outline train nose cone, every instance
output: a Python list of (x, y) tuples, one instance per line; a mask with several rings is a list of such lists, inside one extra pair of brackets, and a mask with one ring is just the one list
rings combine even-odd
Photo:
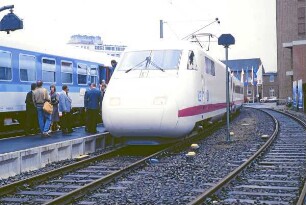
[(129, 108), (127, 109), (123, 108), (119, 109), (114, 109), (109, 112), (109, 116), (107, 118), (110, 120), (106, 124), (107, 129), (115, 136), (144, 136), (149, 134), (154, 136), (160, 128), (163, 115), (163, 108), (158, 109), (148, 108)]
[(106, 128), (109, 132), (115, 136), (121, 137), (124, 136), (170, 136), (177, 123), (177, 107), (175, 103), (167, 97), (163, 96), (149, 97), (148, 96), (143, 98), (122, 98), (114, 97), (109, 99), (109, 103), (104, 103), (103, 114), (103, 121)]

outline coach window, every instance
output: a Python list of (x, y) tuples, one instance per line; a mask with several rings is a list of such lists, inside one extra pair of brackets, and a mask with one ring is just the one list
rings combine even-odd
[(93, 83), (97, 84), (98, 73), (97, 72), (97, 67), (95, 66), (91, 66), (90, 71), (90, 79), (91, 83)]
[(56, 82), (55, 75), (56, 68), (55, 59), (47, 58), (42, 58), (42, 80), (45, 82), (53, 83)]
[(12, 80), (12, 66), (11, 53), (3, 51), (0, 51), (0, 80), (4, 80), (7, 81)]
[(62, 84), (72, 84), (73, 82), (73, 77), (72, 79), (73, 73), (73, 67), (72, 62), (66, 61), (62, 61), (61, 64), (61, 76)]
[(78, 80), (78, 84), (81, 85), (86, 85), (87, 83), (87, 72), (88, 66), (85, 64), (78, 64), (77, 68)]
[(20, 77), (20, 81), (26, 81), (35, 82), (36, 80), (36, 68), (35, 64), (36, 60), (35, 56), (20, 54), (19, 59)]

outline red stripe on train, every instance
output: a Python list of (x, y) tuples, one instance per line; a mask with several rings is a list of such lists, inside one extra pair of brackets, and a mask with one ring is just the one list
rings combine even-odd
[[(203, 105), (195, 106), (183, 109), (178, 111), (178, 117), (185, 117), (197, 115), (205, 113), (212, 112), (217, 110), (226, 108), (226, 103), (215, 103), (217, 104), (213, 104)], [(241, 103), (240, 99), (239, 101), (234, 102), (234, 104)]]
[(226, 103), (219, 103), (215, 104), (202, 105), (186, 108), (178, 111), (178, 117), (185, 117), (197, 115), (210, 112), (221, 109), (226, 108)]

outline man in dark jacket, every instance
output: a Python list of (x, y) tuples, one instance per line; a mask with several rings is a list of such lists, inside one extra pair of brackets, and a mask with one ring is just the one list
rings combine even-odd
[(87, 127), (87, 132), (92, 133), (97, 133), (97, 132), (96, 128), (100, 110), (102, 99), (101, 90), (100, 92), (97, 88), (96, 90), (96, 84), (92, 83), (91, 85), (91, 89), (86, 92), (84, 98), (84, 106), (86, 111), (87, 117), (87, 123), (86, 121)]
[(25, 101), (26, 105), (26, 134), (35, 134), (37, 130), (38, 127), (37, 112), (36, 108), (33, 101), (33, 91), (37, 88), (36, 83), (32, 83), (31, 86), (31, 91), (30, 91), (27, 93)]

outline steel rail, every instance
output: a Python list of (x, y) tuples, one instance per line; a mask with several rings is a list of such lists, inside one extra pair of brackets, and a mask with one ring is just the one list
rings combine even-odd
[[(302, 205), (306, 203), (305, 199), (306, 197), (306, 180), (305, 180), (302, 191), (301, 192), (297, 201), (296, 205)], [(292, 118), (302, 125), (306, 130), (306, 122), (291, 114), (287, 112), (277, 111)]]
[(107, 184), (115, 179), (120, 177), (146, 164), (147, 160), (165, 152), (168, 149), (166, 149), (153, 154), (138, 161), (118, 171), (112, 173), (94, 181), (77, 189), (66, 194), (51, 201), (45, 203), (45, 205), (53, 205), (68, 204), (73, 202), (77, 199), (92, 191), (93, 191), (98, 187)]
[(52, 170), (29, 178), (14, 182), (10, 184), (3, 186), (0, 187), (0, 197), (9, 194), (18, 190), (18, 187), (21, 187), (25, 185), (31, 185), (45, 181), (48, 179), (59, 176), (72, 171), (78, 169), (82, 168), (95, 161), (98, 160), (110, 157), (115, 154), (119, 151), (126, 146), (122, 146), (115, 148), (116, 149), (101, 154), (97, 156), (89, 157), (91, 158), (84, 159), (75, 163), (71, 164)]
[(241, 165), (238, 167), (228, 175), (222, 179), (214, 186), (209, 189), (200, 195), (195, 199), (189, 203), (188, 204), (188, 205), (192, 205), (203, 204), (204, 200), (215, 193), (227, 184), (237, 176), (243, 170), (249, 165), (259, 156), (269, 147), (277, 136), (277, 135), (279, 131), (279, 123), (276, 119), (276, 118), (266, 112), (262, 110), (264, 112), (268, 114), (273, 120), (275, 124), (275, 129), (273, 133), (264, 145), (246, 161)]
[[(47, 202), (44, 204), (65, 204), (70, 203), (83, 196), (90, 191), (96, 189), (95, 187), (107, 184), (108, 183), (116, 178), (125, 174), (140, 166), (145, 165), (148, 159), (166, 154), (171, 151), (180, 150), (190, 145), (188, 143), (197, 141), (209, 135), (224, 124), (224, 122), (219, 123), (215, 123), (210, 126), (206, 129), (201, 132), (194, 132), (184, 138), (177, 143), (158, 152), (151, 155), (116, 172), (110, 174), (88, 184), (67, 194)], [(73, 164), (69, 165), (35, 176), (22, 180), (0, 187), (0, 197), (17, 191), (21, 187), (25, 185), (29, 185), (29, 186), (41, 183), (52, 178), (59, 176), (77, 169), (85, 167), (92, 162), (106, 158), (110, 157), (126, 146), (121, 146), (115, 150), (104, 153), (98, 156), (92, 157)]]
[(96, 180), (86, 185), (68, 193), (67, 194), (54, 199), (45, 203), (45, 205), (53, 205), (70, 204), (92, 191), (97, 189), (97, 187), (103, 186), (116, 179), (136, 169), (146, 165), (147, 161), (151, 158), (158, 158), (163, 156), (161, 155), (168, 155), (166, 154), (175, 150), (182, 149), (185, 147), (190, 145), (190, 143), (198, 140), (210, 134), (225, 123), (217, 123), (210, 126), (205, 132), (193, 133), (173, 145), (144, 158), (120, 170), (110, 174), (106, 176)]

